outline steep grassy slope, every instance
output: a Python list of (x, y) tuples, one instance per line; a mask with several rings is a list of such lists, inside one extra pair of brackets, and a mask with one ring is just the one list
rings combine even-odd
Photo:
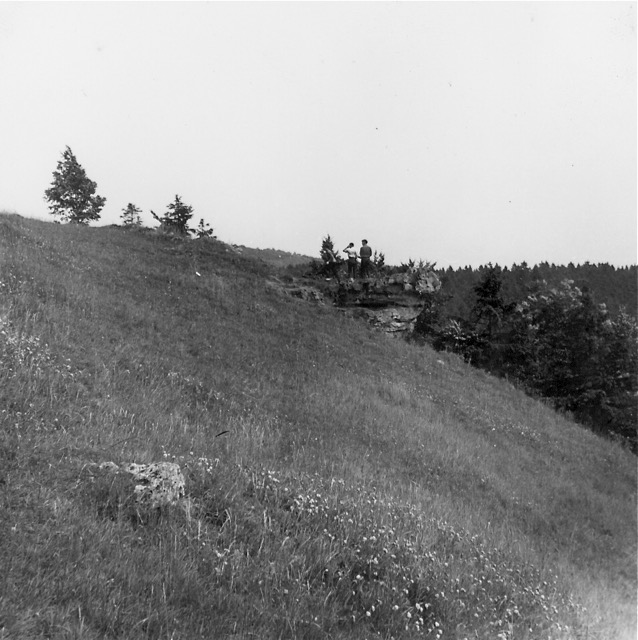
[(319, 259), (300, 254), (272, 249), (256, 249), (240, 245), (235, 247), (241, 255), (247, 258), (265, 262), (265, 263), (274, 267), (281, 268), (299, 266), (308, 266), (311, 261)]
[[(181, 241), (151, 233), (54, 225), (3, 214), (0, 227), (0, 638), (609, 638), (635, 638), (636, 551), (635, 458), (504, 384), (441, 354), (393, 340), (339, 314), (335, 309), (283, 297), (268, 284), (268, 266), (237, 255), (216, 241)], [(187, 479), (187, 502), (157, 513), (140, 513), (127, 499), (126, 490), (86, 476), (88, 462), (141, 462), (178, 460)]]

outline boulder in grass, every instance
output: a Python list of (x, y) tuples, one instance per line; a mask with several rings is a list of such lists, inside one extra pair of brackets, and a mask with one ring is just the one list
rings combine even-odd
[(131, 464), (119, 466), (113, 462), (104, 462), (100, 464), (91, 464), (84, 467), (82, 474), (88, 481), (83, 492), (86, 497), (97, 509), (99, 515), (113, 519), (128, 517), (138, 522), (143, 521), (154, 511), (178, 503), (185, 494), (185, 479), (178, 464), (170, 462), (158, 462), (146, 464)]
[(153, 508), (161, 507), (174, 504), (184, 497), (185, 487), (185, 480), (178, 464), (169, 462), (157, 462), (146, 464), (139, 464), (131, 463), (122, 469), (132, 475), (135, 485), (135, 492), (138, 502)]

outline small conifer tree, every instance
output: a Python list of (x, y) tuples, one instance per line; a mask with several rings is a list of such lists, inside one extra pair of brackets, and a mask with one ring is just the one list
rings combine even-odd
[(206, 224), (203, 218), (201, 218), (199, 223), (195, 231), (197, 238), (215, 238), (214, 234), (214, 230), (207, 222)]
[(338, 254), (338, 250), (335, 250), (333, 241), (329, 235), (328, 235), (322, 239), (320, 254), (322, 262), (316, 264), (315, 271), (317, 274), (332, 277), (338, 277), (340, 267), (343, 261)]
[(337, 260), (337, 253), (334, 248), (334, 244), (329, 234), (326, 237), (322, 238), (322, 244), (320, 252), (321, 259), (325, 262), (331, 262)]
[(375, 251), (373, 257), (372, 261), (377, 271), (381, 271), (385, 266), (385, 256), (383, 252), (379, 252)]
[(184, 235), (194, 232), (188, 228), (188, 224), (193, 214), (193, 208), (183, 203), (179, 195), (175, 195), (175, 201), (168, 205), (166, 213), (161, 217), (151, 210), (152, 216), (166, 229)]
[(53, 172), (53, 181), (50, 188), (45, 191), (45, 200), (48, 201), (51, 214), (58, 216), (63, 220), (74, 223), (85, 224), (100, 218), (100, 213), (107, 199), (96, 194), (97, 184), (89, 179), (84, 169), (78, 162), (71, 149), (67, 146), (63, 154), (62, 160), (58, 162), (56, 171)]
[(142, 223), (140, 213), (141, 215), (141, 209), (140, 209), (132, 203), (128, 203), (127, 207), (122, 210), (121, 217), (124, 227), (136, 227), (141, 226)]

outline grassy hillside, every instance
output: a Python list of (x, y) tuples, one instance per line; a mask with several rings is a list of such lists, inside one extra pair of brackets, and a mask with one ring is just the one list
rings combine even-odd
[[(268, 284), (271, 267), (234, 253), (217, 241), (182, 241), (148, 232), (57, 225), (0, 214), (0, 567), (0, 638), (163, 638), (456, 639), (635, 638), (636, 628), (636, 464), (631, 454), (558, 416), (547, 407), (451, 357), (389, 338), (329, 308), (285, 297)], [(88, 473), (90, 462), (145, 462), (177, 460), (186, 476), (186, 501), (156, 512), (135, 507), (128, 488)]]

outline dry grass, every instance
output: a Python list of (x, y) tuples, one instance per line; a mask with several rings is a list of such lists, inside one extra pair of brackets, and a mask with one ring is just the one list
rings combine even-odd
[[(269, 267), (240, 257), (215, 241), (179, 241), (149, 233), (55, 225), (6, 215), (0, 217), (0, 559), (0, 638), (522, 638), (584, 638), (600, 640), (635, 637), (636, 551), (635, 458), (610, 442), (603, 441), (511, 387), (446, 356), (385, 337), (330, 309), (279, 296), (265, 285)], [(179, 506), (145, 514), (130, 513), (130, 487), (86, 480), (88, 462), (145, 462), (163, 459), (180, 461), (187, 478), (187, 499)]]

